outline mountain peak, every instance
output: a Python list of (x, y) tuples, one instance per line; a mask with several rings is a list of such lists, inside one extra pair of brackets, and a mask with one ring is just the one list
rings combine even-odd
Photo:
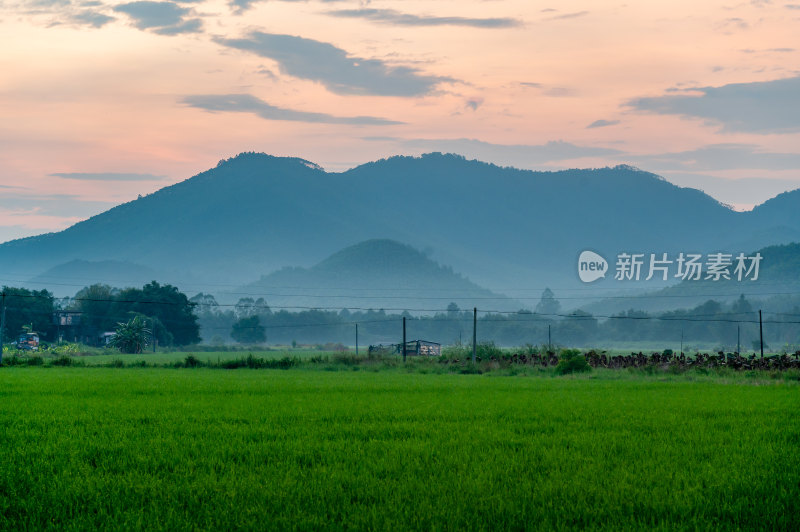
[(345, 248), (335, 253), (312, 268), (319, 271), (338, 271), (342, 270), (372, 272), (379, 271), (386, 273), (405, 270), (411, 267), (431, 271), (443, 268), (412, 246), (389, 239), (370, 239)]
[(286, 157), (276, 156), (260, 152), (242, 152), (234, 156), (226, 159), (221, 159), (217, 164), (215, 168), (220, 169), (238, 169), (242, 167), (251, 167), (255, 165), (261, 166), (266, 165), (292, 166), (296, 165), (319, 171), (325, 171), (320, 165), (304, 159), (296, 157)]

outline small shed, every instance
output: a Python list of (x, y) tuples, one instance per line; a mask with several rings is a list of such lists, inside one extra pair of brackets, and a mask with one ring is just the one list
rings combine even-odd
[(60, 327), (71, 327), (80, 325), (81, 317), (82, 313), (78, 311), (74, 311), (56, 310), (53, 315), (53, 320), (54, 324)]
[(98, 337), (98, 341), (100, 346), (109, 346), (114, 337), (116, 333), (108, 331), (110, 332), (105, 332), (101, 333)]
[[(406, 342), (406, 356), (441, 356), (441, 344), (424, 340), (414, 340)], [(370, 356), (379, 355), (390, 355), (403, 354), (403, 343), (397, 344), (388, 344), (370, 345), (368, 351)]]
[[(406, 342), (406, 354), (409, 356), (441, 356), (441, 344), (423, 340), (415, 340), (413, 341)], [(399, 345), (401, 355), (402, 353), (402, 344)]]

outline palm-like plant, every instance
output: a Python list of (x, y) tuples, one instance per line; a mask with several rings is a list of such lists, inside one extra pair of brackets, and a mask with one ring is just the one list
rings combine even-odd
[(110, 345), (119, 349), (122, 353), (131, 354), (137, 354), (142, 353), (147, 346), (151, 331), (146, 326), (145, 320), (140, 316), (136, 316), (127, 322), (122, 322), (118, 323), (114, 335), (111, 340)]

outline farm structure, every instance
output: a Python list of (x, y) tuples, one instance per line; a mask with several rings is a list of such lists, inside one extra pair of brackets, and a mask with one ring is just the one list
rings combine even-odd
[(59, 343), (65, 339), (72, 339), (77, 342), (78, 338), (78, 328), (81, 323), (82, 312), (73, 311), (58, 310), (53, 313), (53, 322), (57, 327), (57, 340)]
[[(406, 342), (406, 356), (441, 356), (441, 344), (424, 340), (414, 340)], [(370, 345), (368, 351), (369, 355), (390, 355), (403, 354), (403, 343), (397, 344), (388, 344)]]

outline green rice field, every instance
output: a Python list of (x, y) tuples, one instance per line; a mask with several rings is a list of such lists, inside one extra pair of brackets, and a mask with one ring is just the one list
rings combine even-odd
[(639, 529), (643, 530), (726, 529), (797, 530), (800, 525), (800, 385), (789, 381), (667, 378), (596, 372), (575, 377), (438, 374), (410, 373), (399, 368), (376, 371), (325, 371), (321, 369), (257, 370), (67, 367), (2, 367), (0, 375), (0, 530), (231, 530), (362, 530)]

